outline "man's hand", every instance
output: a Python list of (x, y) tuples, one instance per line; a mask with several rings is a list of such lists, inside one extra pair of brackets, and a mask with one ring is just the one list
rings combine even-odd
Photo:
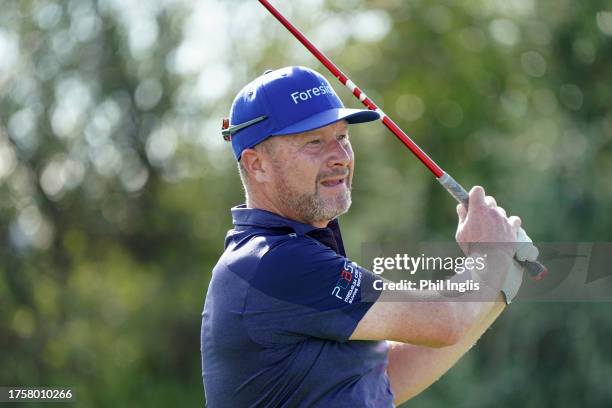
[[(506, 212), (502, 207), (497, 206), (496, 200), (490, 196), (485, 196), (485, 192), (483, 188), (479, 186), (475, 186), (470, 190), (469, 197), (469, 208), (467, 209), (461, 204), (457, 205), (457, 210), (459, 221), (456, 235), (456, 239), (465, 254), (469, 256), (471, 251), (470, 244), (477, 243), (516, 243), (521, 225), (521, 219), (516, 216), (507, 217)], [(516, 251), (516, 245), (501, 245), (499, 246), (513, 258)]]
[[(487, 254), (490, 265), (496, 265), (491, 269), (503, 273), (499, 275), (489, 271), (486, 284), (503, 292), (506, 303), (510, 303), (517, 293), (523, 278), (523, 268), (513, 259), (535, 261), (539, 252), (521, 226), (521, 219), (516, 216), (507, 217), (506, 211), (501, 207), (497, 206), (496, 200), (490, 196), (486, 196), (483, 188), (479, 186), (474, 186), (469, 193), (469, 207), (467, 211), (462, 204), (457, 206), (459, 221), (456, 236), (457, 241), (466, 255), (470, 256), (475, 252)], [(475, 247), (479, 242), (484, 244), (484, 252), (480, 249)], [(510, 255), (508, 259), (499, 253)], [(492, 253), (487, 250), (493, 249)]]

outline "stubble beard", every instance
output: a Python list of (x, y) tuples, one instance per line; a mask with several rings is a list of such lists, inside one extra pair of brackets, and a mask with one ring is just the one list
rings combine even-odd
[(306, 223), (311, 224), (325, 221), (329, 221), (347, 212), (351, 205), (351, 181), (348, 175), (345, 180), (346, 186), (342, 192), (328, 198), (323, 198), (320, 193), (320, 180), (325, 177), (333, 177), (334, 175), (318, 176), (315, 182), (315, 191), (312, 193), (300, 193), (291, 188), (285, 177), (281, 177), (277, 186), (277, 192), (283, 205), (286, 208), (290, 208), (303, 219)]

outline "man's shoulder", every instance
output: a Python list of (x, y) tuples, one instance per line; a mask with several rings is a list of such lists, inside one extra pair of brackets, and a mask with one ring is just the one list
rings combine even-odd
[(314, 263), (340, 258), (334, 251), (310, 237), (290, 232), (284, 234), (262, 231), (249, 234), (244, 234), (233, 237), (229, 242), (224, 253), (219, 262), (232, 271), (246, 278), (251, 277), (260, 269), (275, 271), (281, 269), (290, 268), (294, 270), (307, 268)]
[(223, 256), (227, 258), (232, 263), (241, 260), (250, 259), (248, 260), (261, 259), (273, 249), (285, 246), (295, 241), (301, 241), (295, 233), (289, 232), (269, 230), (239, 231), (232, 231), (228, 232), (228, 238)]

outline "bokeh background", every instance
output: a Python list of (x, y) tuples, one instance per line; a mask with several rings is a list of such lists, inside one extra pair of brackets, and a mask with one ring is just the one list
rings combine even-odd
[[(224, 234), (231, 226), (229, 208), (244, 200), (234, 158), (219, 132), (221, 118), (227, 115), (233, 95), (247, 82), (267, 69), (300, 64), (327, 72), (256, 1), (118, 0), (0, 0), (0, 385), (72, 386), (83, 407), (138, 406), (201, 406), (204, 402), (200, 370), (199, 339), (200, 315), (212, 268), (222, 250)], [(509, 211), (521, 216), (530, 235), (540, 241), (610, 241), (612, 232), (612, 7), (608, 1), (526, 0), (407, 1), (403, 0), (279, 0), (274, 3), (321, 48), (436, 160), (466, 186), (481, 184)], [(407, 405), (418, 407), (603, 407), (612, 405), (611, 304), (610, 303), (519, 303), (511, 306), (471, 352), (436, 384)], [(353, 209), (341, 219), (349, 254), (359, 262), (361, 243), (381, 240), (450, 240), (456, 228), (455, 204), (431, 176), (385, 129), (376, 123), (353, 128), (352, 137), (357, 163)], [(334, 84), (347, 105), (358, 106), (347, 91)]]

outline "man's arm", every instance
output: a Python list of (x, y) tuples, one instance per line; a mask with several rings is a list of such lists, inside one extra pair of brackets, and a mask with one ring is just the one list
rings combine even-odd
[(445, 373), (473, 346), (486, 330), (497, 318), (507, 306), (501, 294), (496, 302), (480, 303), (482, 313), (459, 341), (453, 345), (441, 348), (433, 348), (397, 342), (389, 342), (390, 348), (388, 356), (388, 373), (390, 384), (395, 396), (394, 404), (398, 405), (417, 395), (436, 381)]
[[(484, 301), (477, 302), (461, 300), (450, 301), (441, 294), (432, 292), (422, 293), (420, 301), (413, 298), (400, 302), (385, 301), (386, 296), (384, 292), (359, 323), (350, 339), (357, 340), (379, 340), (384, 339), (408, 344), (391, 343), (388, 372), (392, 388), (396, 396), (396, 403), (400, 403), (416, 395), (439, 378), (445, 372), (473, 345), (504, 309), (505, 303), (499, 290), (508, 270), (515, 267), (511, 251), (499, 250), (491, 257), (490, 252), (483, 276), (478, 276), (481, 286), (481, 293), (485, 291)], [(507, 218), (504, 210), (497, 206), (493, 197), (484, 197), (484, 189), (477, 187), (470, 192), (470, 207), (468, 211), (458, 206), (459, 224), (456, 238), (459, 243), (470, 242), (515, 242), (520, 223), (518, 217)]]
[[(433, 348), (438, 348), (456, 345), (461, 339), (491, 311), (500, 292), (501, 281), (512, 264), (512, 260), (506, 253), (496, 252), (487, 253), (486, 281), (476, 273), (471, 273), (471, 280), (479, 283), (480, 289), (474, 293), (475, 298), (470, 298), (469, 292), (459, 297), (449, 297), (447, 293), (429, 290), (397, 292), (384, 290), (359, 323), (352, 334), (349, 340), (386, 340)], [(467, 279), (464, 275), (455, 275), (450, 281), (462, 282)]]
[[(483, 282), (482, 279), (478, 279), (484, 287), (484, 299), (495, 299), (495, 301), (464, 302), (460, 301), (455, 303), (460, 313), (474, 317), (472, 322), (465, 319), (459, 319), (466, 328), (465, 332), (458, 342), (450, 346), (436, 349), (406, 343), (389, 342), (390, 348), (388, 356), (389, 363), (387, 371), (392, 389), (395, 395), (395, 403), (400, 404), (415, 396), (439, 379), (448, 370), (471, 348), (500, 315), (506, 306), (505, 296), (499, 292), (499, 282), (494, 282), (492, 287), (487, 285), (492, 282)], [(513, 260), (502, 254), (497, 253), (494, 257), (494, 270), (498, 267), (506, 269), (506, 273), (516, 276), (523, 274), (522, 268)]]
[[(427, 292), (424, 297), (437, 302), (407, 302), (379, 301), (372, 306), (373, 309), (380, 302), (396, 310), (385, 317), (377, 313), (364, 317), (351, 337), (356, 339), (362, 336), (370, 336), (384, 326), (384, 322), (393, 324), (393, 315), (400, 312), (404, 317), (404, 324), (398, 324), (394, 329), (407, 329), (402, 335), (411, 337), (404, 340), (389, 341), (390, 349), (388, 356), (388, 374), (391, 386), (395, 396), (395, 403), (399, 404), (419, 394), (453, 366), (476, 342), (507, 306), (499, 289), (499, 282), (484, 281), (479, 275), (472, 274), (471, 279), (480, 283), (480, 289), (475, 295), (480, 301), (465, 300), (469, 295), (449, 301), (442, 293)], [(494, 275), (503, 275), (511, 268), (521, 268), (506, 253), (488, 253), (487, 277)], [(462, 281), (464, 277), (456, 275), (451, 281)], [(448, 325), (454, 329), (443, 330), (443, 324)], [(439, 316), (447, 316), (448, 321), (441, 320)], [(381, 307), (377, 312), (385, 313)], [(414, 322), (416, 317), (420, 323)]]

